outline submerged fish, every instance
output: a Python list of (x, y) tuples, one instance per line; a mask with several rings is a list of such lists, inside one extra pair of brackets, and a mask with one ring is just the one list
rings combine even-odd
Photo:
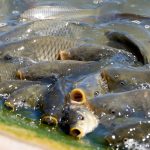
[(117, 128), (110, 133), (110, 134), (105, 137), (105, 138), (109, 144), (115, 146), (113, 145), (125, 144), (126, 141), (127, 143), (127, 140), (132, 139), (140, 143), (149, 144), (150, 140), (150, 135), (149, 137), (150, 131), (150, 124), (148, 120), (146, 121), (137, 121), (133, 120), (133, 122), (129, 124), (128, 124), (123, 125), (122, 123), (122, 126)]
[(59, 53), (61, 50), (65, 50), (74, 47), (77, 43), (77, 41), (73, 39), (72, 40), (67, 38), (61, 37), (54, 37), (48, 36), (44, 36), (42, 37), (36, 37), (31, 39), (21, 40), (23, 41), (14, 42), (2, 45), (0, 48), (0, 58), (2, 58), (6, 56), (7, 55), (14, 57), (18, 57), (31, 59), (35, 61), (50, 61), (58, 59), (59, 55)]
[(69, 91), (72, 86), (72, 85), (67, 84), (68, 81), (65, 80), (65, 78), (60, 78), (62, 79), (58, 79), (47, 95), (47, 96), (43, 101), (41, 105), (41, 110), (43, 111), (43, 115), (41, 119), (42, 122), (47, 124), (50, 125), (58, 125), (58, 122), (59, 124), (62, 116), (62, 112), (64, 108), (65, 97), (66, 95)]
[(140, 113), (146, 117), (149, 117), (150, 105), (149, 97), (150, 95), (150, 90), (148, 89), (141, 89), (139, 90), (134, 90), (126, 92), (115, 93), (111, 94), (107, 94), (103, 96), (99, 96), (90, 101), (88, 101), (89, 105), (89, 106), (95, 113), (96, 114), (101, 117), (101, 116), (103, 113), (107, 114), (111, 114), (117, 117), (126, 116), (131, 116), (135, 114)]
[(113, 41), (114, 42), (118, 43), (127, 49), (127, 51), (129, 51), (135, 55), (140, 62), (144, 64), (146, 64), (150, 62), (150, 50), (149, 52), (150, 45), (148, 41), (146, 40), (150, 38), (150, 34), (149, 33), (145, 31), (144, 33), (144, 37), (143, 39), (141, 38), (135, 37), (132, 35), (122, 32), (119, 32), (115, 31), (113, 32), (107, 32), (106, 35), (108, 37), (110, 41), (110, 45), (114, 45)]
[(137, 24), (141, 26), (141, 25), (145, 27), (150, 23), (150, 17), (148, 16), (141, 15), (129, 13), (120, 13), (122, 12), (119, 13), (105, 14), (96, 18), (98, 18), (99, 25), (101, 23), (116, 22), (132, 22), (133, 24)]
[(71, 59), (71, 60), (88, 61), (101, 61), (103, 63), (108, 64), (113, 62), (115, 63), (130, 64), (134, 64), (135, 61), (137, 61), (134, 55), (133, 54), (122, 49), (117, 49), (112, 47), (106, 46), (102, 46), (94, 44), (85, 44), (74, 48), (72, 48), (67, 51), (61, 51), (60, 54), (60, 58), (63, 60), (67, 60)]
[(23, 108), (31, 108), (36, 109), (40, 107), (40, 104), (44, 99), (49, 91), (51, 87), (51, 85), (34, 84), (33, 84), (20, 88), (12, 93), (8, 98), (9, 99), (5, 100), (5, 106), (13, 111), (16, 111)]
[(48, 62), (44, 62), (31, 65), (33, 66), (23, 68), (18, 70), (17, 74), (20, 79), (27, 79), (31, 80), (46, 79), (50, 78), (51, 76), (55, 76), (55, 75), (60, 77), (63, 76), (71, 76), (76, 78), (79, 76), (80, 76), (92, 73), (99, 71), (101, 67), (100, 63), (96, 62), (87, 62), (79, 61), (65, 60), (67, 61), (55, 60), (57, 61)]
[(70, 105), (69, 107), (64, 110), (60, 125), (63, 130), (68, 133), (72, 136), (79, 139), (83, 137), (87, 134), (91, 132), (98, 126), (99, 122), (98, 118), (94, 115), (94, 113), (90, 111), (85, 107), (81, 105)]
[(6, 59), (6, 57), (2, 60), (0, 60), (0, 81), (11, 80), (17, 79), (16, 73), (18, 69), (24, 67), (28, 66), (32, 64), (32, 62), (20, 59), (14, 60), (5, 60), (10, 58), (7, 57)]
[(20, 15), (21, 19), (33, 20), (42, 19), (58, 19), (65, 20), (81, 18), (92, 16), (95, 16), (97, 12), (98, 14), (100, 10), (98, 9), (99, 10), (89, 9), (81, 9), (73, 7), (57, 6), (38, 6), (27, 10), (22, 14)]
[(115, 92), (128, 91), (133, 89), (144, 88), (149, 88), (150, 80), (150, 72), (149, 68), (144, 67), (134, 67), (116, 66), (110, 66), (103, 68), (101, 72), (101, 75), (104, 81), (107, 83), (109, 91), (112, 92), (112, 91)]
[(35, 21), (22, 24), (16, 27), (11, 30), (0, 35), (0, 41), (5, 42), (12, 42), (25, 39), (31, 38), (39, 36), (64, 36), (74, 38), (79, 38), (83, 33), (84, 32), (91, 28), (90, 27), (86, 25), (84, 25), (80, 23), (79, 24), (74, 22), (61, 21), (57, 20), (58, 21), (52, 20), (39, 20)]
[(0, 82), (0, 94), (10, 94), (15, 91), (23, 87), (35, 84), (39, 83), (35, 81), (34, 82), (32, 81), (18, 80), (10, 80), (6, 81)]

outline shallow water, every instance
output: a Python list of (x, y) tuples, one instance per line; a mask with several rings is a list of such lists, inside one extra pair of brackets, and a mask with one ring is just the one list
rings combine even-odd
[[(122, 31), (136, 38), (136, 40), (143, 41), (148, 48), (150, 48), (150, 2), (149, 0), (89, 0), (43, 0), (0, 0), (0, 35), (5, 33), (17, 26), (23, 24), (19, 20), (19, 15), (27, 9), (34, 6), (43, 5), (51, 5), (71, 6), (80, 8), (95, 9), (100, 9), (100, 13), (96, 14), (94, 16), (86, 17), (75, 21), (92, 27), (91, 31), (82, 32), (77, 38), (81, 38), (82, 40), (92, 44), (104, 45), (108, 43), (108, 40), (105, 35), (105, 32), (110, 31)], [(76, 140), (65, 134), (58, 128), (54, 129), (45, 125), (39, 125), (39, 120), (42, 112), (29, 110), (24, 110), (16, 114), (12, 113), (5, 109), (3, 105), (3, 101), (0, 101), (0, 122), (6, 123), (6, 124), (10, 125), (10, 124), (19, 126), (29, 130), (33, 130), (40, 135), (45, 136), (50, 139), (64, 143), (71, 147), (75, 147), (83, 149), (109, 149), (109, 146), (106, 145), (103, 137), (107, 134), (107, 130), (101, 126), (93, 132), (89, 134), (81, 140)], [(116, 14), (120, 14), (122, 13), (140, 15), (148, 18), (142, 19), (134, 17), (129, 18), (129, 16), (125, 17), (114, 15)], [(125, 58), (121, 58), (121, 55), (119, 55), (114, 57), (114, 58), (110, 64), (115, 63), (114, 61), (122, 62)], [(135, 66), (140, 64), (136, 63)], [(0, 43), (3, 44), (3, 42)]]

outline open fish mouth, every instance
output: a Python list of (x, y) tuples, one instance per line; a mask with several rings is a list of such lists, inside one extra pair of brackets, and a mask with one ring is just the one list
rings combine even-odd
[(109, 91), (108, 82), (106, 75), (104, 70), (102, 70), (100, 74), (100, 78), (99, 82), (100, 80), (101, 89), (101, 93), (104, 94), (108, 92)]
[(84, 135), (82, 130), (78, 128), (71, 128), (70, 131), (70, 135), (78, 139), (82, 138)]
[(9, 111), (10, 109), (13, 113), (15, 110), (15, 108), (13, 104), (10, 103), (12, 102), (7, 101), (9, 102), (5, 101), (4, 104)]
[(49, 125), (54, 126), (58, 125), (58, 121), (56, 117), (52, 116), (43, 116), (41, 120), (41, 122)]
[(23, 71), (19, 70), (18, 70), (16, 74), (16, 77), (22, 80), (24, 80), (25, 79)]
[(70, 102), (74, 104), (83, 104), (87, 102), (86, 94), (85, 94), (84, 90), (83, 90), (79, 88), (77, 88), (73, 89), (70, 93)]

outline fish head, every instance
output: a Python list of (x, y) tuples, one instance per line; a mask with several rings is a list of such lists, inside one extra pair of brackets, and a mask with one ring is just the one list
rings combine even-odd
[(108, 88), (105, 82), (103, 82), (99, 73), (94, 73), (96, 74), (92, 74), (87, 76), (83, 79), (75, 83), (74, 86), (75, 87), (69, 94), (69, 98), (71, 103), (83, 104), (88, 103), (86, 102), (90, 99), (92, 99), (100, 95), (107, 93), (108, 89)]
[(118, 91), (120, 92), (131, 90), (136, 87), (137, 87), (137, 83), (134, 77), (136, 76), (130, 71), (132, 70), (124, 68), (116, 67), (107, 67), (102, 70), (101, 75), (102, 79), (106, 82), (108, 86), (108, 90), (111, 91)]
[(72, 136), (78, 139), (79, 139), (85, 136), (86, 134), (91, 132), (98, 126), (99, 122), (98, 118), (95, 116), (93, 112), (88, 110), (86, 107), (77, 105), (69, 105), (68, 109), (64, 111), (63, 116), (61, 121), (61, 125), (65, 130), (69, 130), (65, 132), (67, 132)]

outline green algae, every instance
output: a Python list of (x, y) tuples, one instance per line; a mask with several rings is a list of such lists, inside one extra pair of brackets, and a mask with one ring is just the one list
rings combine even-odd
[[(5, 108), (4, 107), (2, 103), (0, 106), (0, 130), (2, 130), (8, 133), (15, 134), (15, 136), (19, 136), (22, 135), (22, 139), (30, 142), (30, 138), (27, 137), (30, 135), (33, 142), (35, 140), (34, 144), (40, 144), (36, 141), (40, 141), (40, 143), (43, 147), (50, 148), (60, 149), (61, 145), (63, 148), (64, 149), (80, 149), (85, 150), (83, 149), (90, 150), (107, 149), (106, 147), (99, 143), (92, 141), (88, 136), (80, 140), (77, 140), (68, 135), (67, 135), (61, 130), (57, 127), (52, 127), (40, 123), (40, 116), (41, 114), (42, 113), (29, 110), (24, 110), (21, 112), (19, 112), (15, 113), (11, 112)], [(24, 135), (25, 133), (29, 133), (29, 135)]]

